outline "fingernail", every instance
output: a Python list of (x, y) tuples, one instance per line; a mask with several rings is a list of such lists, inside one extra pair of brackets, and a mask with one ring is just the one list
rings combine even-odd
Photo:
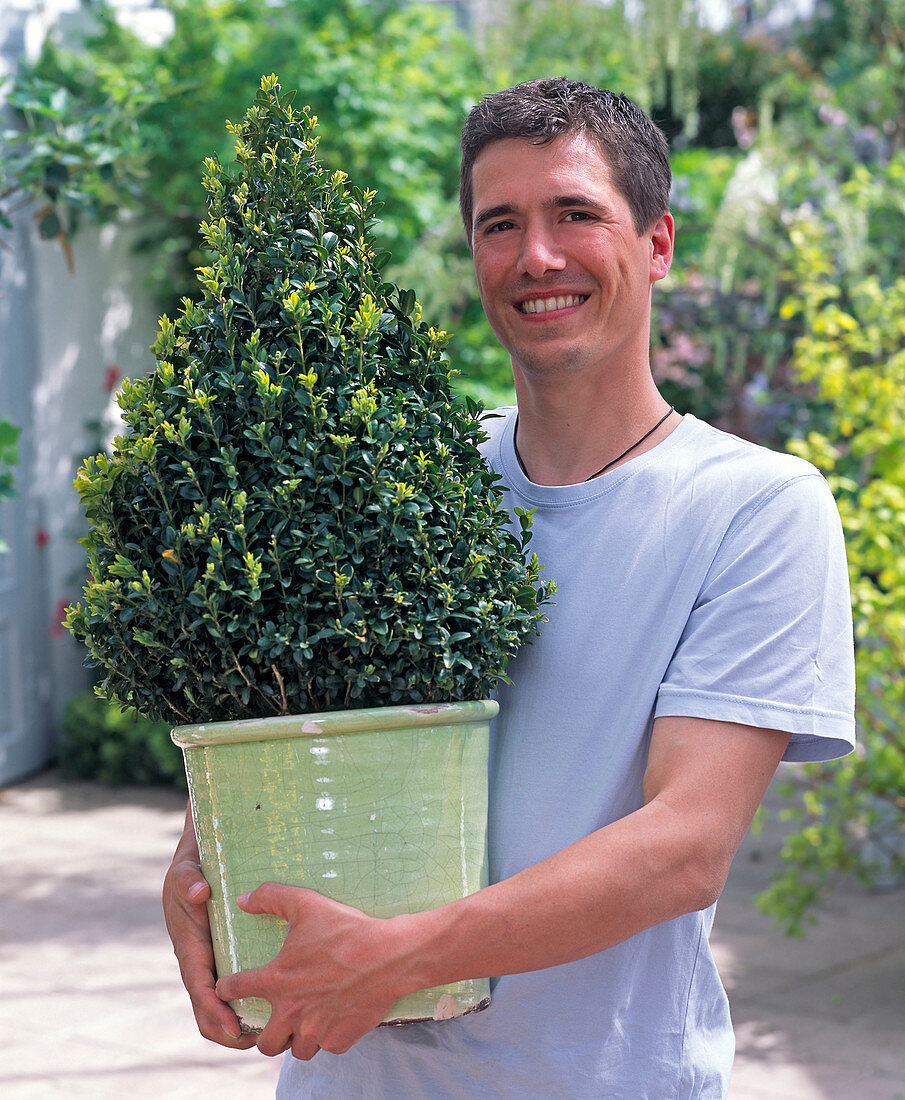
[(250, 897), (250, 893), (245, 893), (237, 898), (237, 904), (244, 905)]
[(191, 901), (199, 897), (204, 891), (204, 884), (197, 882), (191, 885), (188, 890), (188, 896)]
[(241, 1030), (237, 1028), (231, 1030), (225, 1026), (221, 1026), (223, 1031), (229, 1038), (236, 1040), (241, 1038)]

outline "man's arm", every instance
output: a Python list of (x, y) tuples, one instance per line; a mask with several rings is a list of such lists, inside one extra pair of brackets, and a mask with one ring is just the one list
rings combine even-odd
[(290, 922), (287, 940), (277, 959), (261, 969), (220, 979), (216, 992), (225, 999), (255, 995), (270, 1000), (274, 1013), (257, 1044), (266, 1055), (291, 1048), (296, 1057), (311, 1058), (320, 1048), (340, 1054), (381, 1020), (395, 1000), (409, 992), (462, 979), (536, 970), (586, 957), (616, 944), (653, 925), (711, 905), (721, 893), (732, 860), (788, 743), (788, 733), (687, 717), (660, 717), (655, 723), (645, 777), (643, 807), (510, 878), (453, 903), (431, 911), (381, 921), (307, 891), (267, 883), (241, 902), (246, 912), (275, 914)]
[(207, 910), (210, 889), (202, 874), (198, 847), (190, 810), (188, 807), (183, 833), (164, 881), (163, 904), (166, 925), (178, 959), (183, 982), (189, 994), (197, 1025), (203, 1036), (222, 1045), (244, 1050), (255, 1045), (254, 1036), (242, 1036), (237, 1016), (215, 993), (214, 959)]

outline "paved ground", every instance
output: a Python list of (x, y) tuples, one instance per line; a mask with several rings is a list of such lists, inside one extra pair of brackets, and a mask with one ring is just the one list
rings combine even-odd
[[(6, 1100), (122, 1100), (190, 1100), (213, 1095), (219, 1100), (265, 1100), (273, 1095), (277, 1065), (252, 1051), (233, 1054), (198, 1037), (164, 930), (159, 901), (160, 883), (182, 825), (183, 800), (172, 792), (102, 788), (89, 784), (60, 785), (52, 772), (0, 792), (0, 985), (3, 995), (0, 1095)], [(834, 894), (819, 924), (803, 942), (787, 940), (753, 909), (749, 899), (767, 880), (779, 841), (778, 827), (771, 823), (760, 837), (750, 837), (740, 853), (718, 913), (714, 942), (733, 1007), (739, 1050), (730, 1100), (905, 1100), (905, 891), (870, 896), (848, 888)]]

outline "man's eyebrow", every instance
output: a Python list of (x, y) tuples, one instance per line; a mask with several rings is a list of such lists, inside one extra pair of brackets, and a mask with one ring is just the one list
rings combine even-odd
[(580, 194), (575, 194), (554, 196), (544, 202), (545, 207), (551, 209), (560, 209), (570, 207), (580, 207), (606, 213), (610, 212), (610, 207), (588, 196)]
[[(594, 210), (604, 214), (609, 213), (609, 207), (586, 195), (581, 194), (553, 195), (542, 204), (548, 209), (560, 209), (574, 207)], [(511, 204), (506, 203), (490, 207), (478, 214), (474, 221), (475, 231), (488, 222), (498, 218), (511, 216), (517, 213), (517, 208)]]
[(497, 218), (514, 214), (516, 212), (515, 207), (510, 204), (500, 204), (496, 206), (488, 208), (480, 213), (474, 220), (474, 229), (477, 229), (488, 222)]

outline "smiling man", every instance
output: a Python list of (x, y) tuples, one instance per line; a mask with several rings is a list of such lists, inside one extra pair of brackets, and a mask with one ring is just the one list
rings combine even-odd
[[(509, 506), (535, 509), (533, 548), (560, 587), (541, 638), (513, 661), (492, 736), (489, 888), (431, 912), (378, 921), (305, 890), (265, 884), (241, 903), (251, 913), (275, 913), (290, 923), (286, 945), (274, 964), (214, 983), (197, 850), (189, 823), (164, 887), (168, 922), (201, 1032), (226, 1046), (249, 1046), (225, 1000), (264, 995), (275, 1011), (256, 1045), (268, 1055), (287, 1051), (277, 1096), (326, 1100), (499, 1100), (723, 1098), (734, 1053), (728, 1006), (707, 942), (732, 858), (780, 760), (829, 759), (853, 746), (853, 646), (844, 549), (833, 497), (813, 466), (733, 438), (667, 406), (650, 376), (649, 345), (652, 288), (670, 271), (674, 236), (667, 143), (649, 118), (626, 98), (568, 80), (537, 80), (488, 97), (471, 112), (463, 133), (462, 210), (482, 301), (492, 328), (511, 356), (518, 404), (488, 418), (487, 460), (501, 473)], [(476, 976), (492, 976), (492, 1004), (482, 1013), (453, 1020), (374, 1030), (394, 1000), (409, 991)]]
[[(583, 481), (601, 466), (609, 444), (628, 444), (669, 410), (653, 384), (649, 363), (651, 286), (669, 272), (673, 243), (673, 219), (665, 209), (640, 232), (628, 199), (622, 194), (597, 139), (586, 132), (565, 133), (542, 145), (518, 138), (502, 138), (483, 149), (472, 166), (469, 198), (472, 205), (471, 239), (477, 280), (485, 313), (498, 338), (511, 355), (521, 417), (518, 434), (521, 451), (535, 455), (532, 474), (539, 483), (566, 484)], [(644, 440), (648, 448), (667, 435), (679, 420), (674, 416), (658, 437)], [(554, 417), (565, 438), (553, 439), (549, 415)]]

